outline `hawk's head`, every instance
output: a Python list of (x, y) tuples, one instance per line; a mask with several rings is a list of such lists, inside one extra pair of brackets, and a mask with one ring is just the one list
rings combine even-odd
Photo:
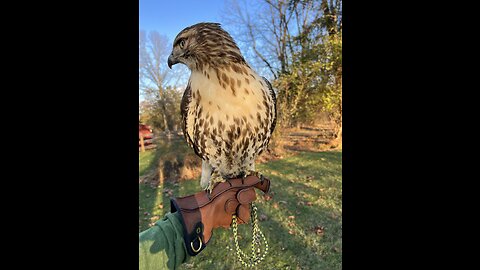
[(202, 71), (205, 67), (209, 66), (216, 69), (232, 63), (245, 64), (246, 63), (238, 47), (230, 35), (220, 27), (220, 23), (199, 23), (184, 29), (178, 34), (173, 43), (173, 49), (171, 54), (168, 59), (168, 66), (170, 67), (178, 63), (182, 63), (188, 66), (192, 70)]

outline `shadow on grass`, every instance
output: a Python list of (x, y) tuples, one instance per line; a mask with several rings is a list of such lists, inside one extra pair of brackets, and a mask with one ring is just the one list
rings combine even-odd
[[(292, 192), (292, 190), (305, 189), (306, 185), (300, 184), (293, 185), (290, 182), (278, 177), (272, 177), (272, 182), (278, 184), (271, 187), (275, 193), (272, 200), (260, 204), (259, 208), (269, 219), (261, 224), (269, 229), (265, 233), (270, 240), (272, 252), (278, 252), (287, 257), (282, 261), (283, 265), (276, 265), (281, 269), (294, 266), (304, 269), (341, 269), (341, 254), (336, 253), (342, 249), (339, 245), (341, 238), (341, 213), (330, 205), (321, 205), (323, 201), (331, 201), (331, 197), (317, 190), (307, 187), (306, 190), (315, 190), (315, 192), (308, 191), (304, 192)], [(285, 185), (289, 185), (292, 189), (284, 189)], [(305, 194), (311, 195), (306, 199)], [(306, 203), (312, 203), (310, 206)]]
[[(258, 192), (257, 204), (259, 213), (265, 220), (260, 222), (260, 227), (268, 239), (270, 251), (264, 261), (254, 269), (341, 269), (342, 247), (341, 190), (341, 182), (335, 179), (341, 179), (341, 152), (339, 153), (303, 153), (299, 156), (262, 164), (258, 169), (271, 179), (271, 196), (263, 196)], [(233, 246), (232, 230), (216, 229), (208, 248), (184, 265), (180, 269), (244, 269), (237, 260)], [(239, 225), (240, 245), (243, 251), (248, 252), (251, 239), (250, 225)]]
[[(341, 238), (340, 229), (335, 219), (329, 216), (330, 209), (322, 207), (316, 207), (304, 211), (303, 215), (312, 217), (317, 222), (310, 222), (302, 220), (301, 215), (296, 215), (296, 224), (291, 227), (284, 219), (296, 214), (294, 210), (282, 207), (277, 210), (269, 206), (259, 204), (259, 212), (268, 216), (268, 220), (260, 222), (260, 228), (264, 233), (269, 244), (269, 252), (263, 262), (253, 269), (341, 269), (341, 253), (332, 252), (338, 245), (337, 239)], [(244, 269), (236, 258), (231, 230), (216, 229), (209, 247), (196, 257), (191, 259), (189, 266), (184, 265), (180, 269)], [(249, 252), (249, 244), (251, 240), (250, 224), (239, 226), (240, 246), (244, 252)], [(323, 223), (324, 233), (320, 235), (316, 234), (313, 228), (318, 223)]]
[(148, 165), (142, 168), (139, 168), (139, 175), (140, 177), (147, 174), (151, 173), (156, 167), (158, 165), (158, 161), (162, 152), (162, 146), (164, 143), (157, 138), (155, 139), (155, 144), (158, 145), (154, 148), (146, 150), (146, 152), (139, 152), (140, 161), (142, 159), (141, 155), (143, 158), (147, 158), (146, 156), (153, 154), (153, 157), (148, 164)]
[(165, 143), (157, 138), (156, 139), (156, 148), (148, 150), (140, 155), (144, 155), (143, 159), (149, 157), (146, 155), (153, 155), (148, 165), (143, 168), (139, 168), (139, 176), (141, 179), (141, 183), (139, 183), (139, 232), (146, 230), (150, 225), (150, 224), (163, 217), (163, 212), (160, 207), (156, 204), (158, 193), (158, 186), (159, 182), (158, 177), (158, 163), (163, 152)]
[[(270, 251), (265, 260), (254, 269), (341, 269), (342, 244), (341, 197), (341, 170), (342, 152), (304, 152), (288, 158), (258, 165), (258, 170), (271, 179), (272, 183), (271, 190), (273, 194), (268, 200), (257, 191), (257, 205), (259, 209), (259, 216), (264, 215), (266, 220), (260, 222), (260, 227), (269, 241)], [(141, 222), (140, 231), (147, 229), (153, 215), (162, 218), (170, 209), (170, 198), (176, 196), (185, 196), (199, 191), (198, 181), (175, 181), (174, 177), (166, 176), (163, 184), (156, 185), (140, 184), (140, 206), (145, 208), (139, 213)], [(242, 269), (233, 249), (233, 235), (231, 229), (216, 229), (207, 248), (195, 257), (193, 257), (179, 269)], [(156, 169), (159, 163), (167, 161), (184, 160), (190, 149), (183, 140), (165, 145), (160, 145), (149, 165), (151, 170)], [(247, 252), (251, 238), (250, 225), (240, 225), (239, 234), (244, 237), (240, 240), (241, 248)], [(151, 213), (151, 215), (142, 216), (143, 211)]]
[(194, 153), (183, 140), (182, 136), (168, 140), (158, 140), (156, 143), (157, 146), (149, 163), (143, 171), (139, 185), (140, 200), (139, 203), (139, 231), (146, 230), (157, 220), (162, 218), (165, 213), (169, 212), (170, 208), (170, 197), (179, 196), (180, 187), (181, 185), (179, 181), (180, 170), (187, 161), (187, 157), (190, 161)]

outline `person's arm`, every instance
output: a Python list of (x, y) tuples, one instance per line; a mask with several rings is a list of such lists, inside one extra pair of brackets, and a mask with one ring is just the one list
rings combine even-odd
[(139, 270), (156, 269), (177, 269), (179, 265), (187, 261), (189, 257), (186, 251), (183, 236), (182, 226), (179, 220), (180, 216), (178, 212), (176, 213), (167, 213), (164, 218), (156, 222), (155, 225), (139, 234)]
[(236, 215), (240, 224), (249, 222), (250, 216), (250, 203), (256, 199), (254, 188), (268, 192), (271, 182), (265, 178), (260, 179), (254, 175), (249, 177), (233, 179), (216, 185), (211, 193), (203, 191), (188, 196), (171, 199), (171, 213), (167, 213), (163, 219), (158, 221), (154, 226), (139, 234), (139, 258), (141, 270), (152, 269), (175, 269), (181, 264), (187, 261), (190, 256), (195, 256), (203, 250), (209, 242), (214, 228), (222, 227), (227, 228), (231, 226), (232, 215)]

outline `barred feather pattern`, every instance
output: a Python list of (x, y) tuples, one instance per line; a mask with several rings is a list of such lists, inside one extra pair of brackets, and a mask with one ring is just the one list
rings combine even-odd
[[(201, 40), (211, 40), (208, 33), (213, 33), (214, 39), (220, 45), (220, 49), (211, 47), (211, 43), (204, 41), (202, 46), (191, 44), (199, 39), (190, 38), (189, 51), (190, 59), (194, 64), (190, 66), (192, 72), (181, 102), (182, 126), (186, 141), (203, 160), (201, 185), (205, 188), (214, 172), (225, 178), (231, 178), (238, 177), (251, 170), (255, 170), (255, 160), (267, 147), (275, 127), (276, 119), (276, 98), (272, 87), (268, 80), (258, 75), (246, 62), (230, 36), (216, 24), (212, 25), (199, 26), (200, 30), (193, 26), (181, 32), (176, 39), (200, 33), (204, 35)], [(223, 57), (217, 57), (217, 51), (224, 51)], [(209, 31), (202, 31), (203, 27), (207, 27)]]

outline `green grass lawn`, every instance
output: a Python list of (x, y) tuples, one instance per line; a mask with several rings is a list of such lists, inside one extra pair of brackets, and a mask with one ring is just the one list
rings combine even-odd
[[(257, 206), (259, 210), (259, 215), (266, 219), (260, 222), (260, 227), (268, 240), (270, 248), (269, 253), (265, 259), (256, 269), (342, 269), (342, 151), (337, 151), (319, 153), (309, 152), (301, 152), (293, 156), (257, 165), (257, 170), (271, 179), (271, 197), (261, 196), (261, 192), (257, 191)], [(149, 225), (162, 217), (169, 209), (169, 202), (170, 196), (185, 196), (196, 192), (200, 190), (198, 179), (183, 181), (175, 184), (167, 183), (156, 188), (143, 184), (139, 184), (140, 199), (139, 204), (139, 231), (147, 229)], [(182, 265), (181, 269), (243, 269), (235, 256), (232, 233), (231, 229), (220, 229), (215, 230), (212, 238), (207, 248), (198, 255)], [(140, 175), (155, 167), (155, 159), (161, 149), (140, 153)], [(239, 234), (243, 236), (240, 246), (246, 251), (251, 240), (250, 225), (239, 225)]]
[(152, 151), (150, 150), (139, 154), (139, 176), (143, 175), (145, 174), (147, 170), (151, 169), (151, 167), (153, 167), (155, 163), (158, 159), (156, 156), (156, 151)]

